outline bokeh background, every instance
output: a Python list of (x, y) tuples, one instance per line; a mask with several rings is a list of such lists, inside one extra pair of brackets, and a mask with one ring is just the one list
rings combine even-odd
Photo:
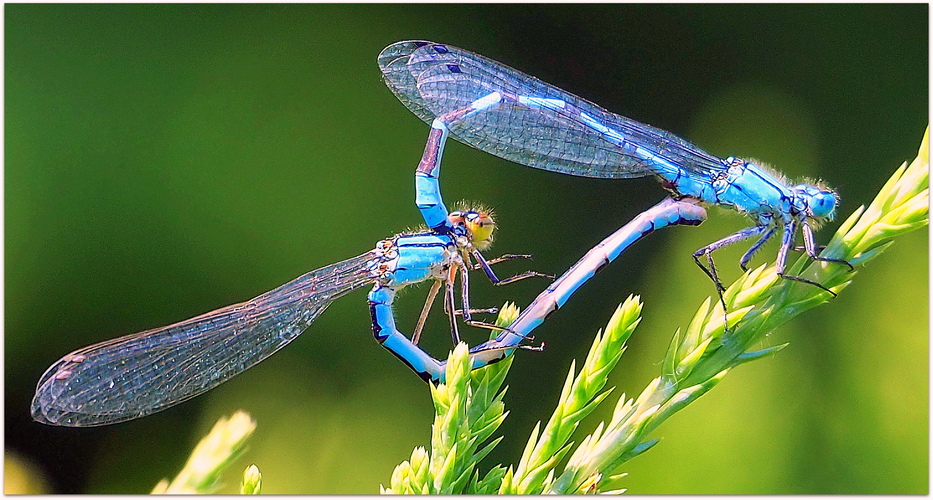
[[(269, 360), (204, 396), (139, 421), (95, 429), (61, 429), (33, 423), (27, 412), (36, 381), (50, 363), (79, 346), (172, 322), (257, 295), (312, 269), (365, 252), (378, 240), (419, 223), (411, 179), (429, 129), (402, 106), (382, 84), (374, 58), (384, 46), (399, 40), (424, 37), (487, 55), (621, 113), (681, 135), (716, 154), (747, 156), (772, 164), (791, 177), (821, 178), (841, 192), (843, 218), (872, 197), (899, 164), (914, 157), (928, 119), (928, 5), (435, 5), (5, 5), (5, 444), (8, 481), (19, 473), (37, 491), (64, 493), (142, 493), (179, 470), (192, 446), (217, 418), (243, 408), (259, 422), (250, 447), (231, 468), (225, 491), (232, 492), (245, 465), (259, 464), (266, 493), (375, 493), (414, 446), (429, 443), (432, 408), (427, 387), (372, 340), (364, 290), (339, 300), (299, 339)], [(918, 230), (861, 271), (842, 296), (782, 327), (761, 345), (792, 342), (782, 353), (735, 370), (720, 386), (658, 429), (661, 444), (625, 466), (631, 493), (928, 493), (928, 232)], [(692, 262), (690, 251), (748, 224), (747, 218), (714, 209), (700, 228), (665, 230), (640, 243), (607, 268), (534, 334), (549, 345), (543, 353), (519, 352), (508, 381), (506, 438), (484, 463), (515, 463), (535, 422), (547, 418), (571, 359), (582, 357), (593, 336), (627, 294), (642, 295), (645, 315), (614, 378), (619, 392), (637, 393), (655, 374), (674, 329), (685, 324), (713, 287)], [(442, 183), (447, 202), (468, 198), (495, 206), (501, 229), (494, 252), (531, 252), (535, 269), (558, 274), (614, 229), (665, 196), (655, 180), (608, 181), (577, 178), (522, 167), (457, 144), (447, 146)], [(524, 306), (546, 285), (534, 279), (497, 289), (475, 278), (474, 304), (494, 307), (509, 298)], [(419, 312), (426, 286), (401, 295), (396, 313), (409, 330)], [(425, 340), (438, 356), (450, 347), (444, 316), (435, 311)], [(728, 282), (738, 277), (738, 247), (717, 256)], [(588, 429), (611, 412), (608, 404), (582, 426)], [(774, 244), (761, 251), (754, 264), (774, 259)], [(504, 274), (526, 270), (522, 262), (501, 267)], [(818, 234), (826, 242), (839, 221)]]

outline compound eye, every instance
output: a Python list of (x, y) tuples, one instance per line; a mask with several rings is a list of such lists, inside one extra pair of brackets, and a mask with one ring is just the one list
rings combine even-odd
[(835, 210), (838, 205), (838, 195), (832, 191), (824, 187), (805, 184), (801, 184), (793, 187), (795, 195), (801, 204), (806, 207), (806, 216), (816, 219), (821, 219), (832, 220), (835, 215)]
[(821, 190), (817, 190), (811, 193), (808, 206), (809, 208), (810, 216), (819, 219), (827, 219), (831, 220), (835, 215), (835, 211), (838, 201), (836, 194), (831, 191)]
[(465, 224), (472, 237), (472, 242), (475, 247), (482, 250), (491, 244), (495, 227), (495, 223), (491, 216), (484, 212), (470, 212), (465, 215)]

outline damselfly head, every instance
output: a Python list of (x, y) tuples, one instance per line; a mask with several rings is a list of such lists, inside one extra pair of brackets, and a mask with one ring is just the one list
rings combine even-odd
[(451, 212), (447, 217), (453, 225), (465, 227), (471, 239), (473, 246), (479, 250), (483, 250), (490, 246), (493, 240), (493, 235), (496, 225), (491, 211), (479, 209), (462, 209)]
[(806, 210), (806, 215), (811, 218), (819, 220), (833, 220), (839, 200), (838, 195), (833, 191), (822, 185), (800, 184), (792, 188), (799, 198), (805, 202)]

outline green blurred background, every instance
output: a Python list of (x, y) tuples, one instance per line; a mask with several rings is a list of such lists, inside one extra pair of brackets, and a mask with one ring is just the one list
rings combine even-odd
[[(928, 5), (413, 5), (5, 5), (5, 380), (7, 464), (29, 463), (48, 491), (62, 493), (142, 493), (180, 468), (190, 448), (218, 417), (243, 408), (259, 421), (251, 446), (230, 472), (227, 491), (232, 491), (244, 466), (256, 462), (264, 474), (264, 493), (375, 493), (414, 446), (429, 443), (432, 408), (427, 387), (372, 340), (364, 290), (336, 302), (300, 339), (259, 366), (200, 398), (138, 421), (96, 429), (60, 429), (32, 423), (27, 410), (36, 382), (47, 366), (75, 347), (166, 324), (257, 295), (314, 268), (365, 252), (378, 240), (419, 223), (411, 180), (428, 131), (383, 85), (374, 58), (386, 44), (417, 37), (448, 43), (492, 57), (628, 116), (677, 133), (716, 154), (749, 156), (774, 165), (791, 177), (820, 177), (841, 192), (843, 218), (872, 197), (900, 162), (913, 158), (928, 120)], [(662, 443), (625, 466), (631, 493), (928, 493), (928, 233), (918, 230), (860, 272), (845, 294), (774, 333), (762, 346), (792, 342), (781, 354), (735, 370), (724, 383), (657, 430)], [(645, 317), (614, 377), (619, 392), (636, 393), (657, 374), (667, 341), (714, 288), (693, 263), (689, 252), (749, 223), (726, 210), (713, 210), (704, 226), (659, 232), (621, 256), (534, 334), (549, 345), (543, 353), (519, 352), (508, 381), (506, 437), (485, 463), (515, 463), (535, 421), (547, 418), (571, 359), (580, 357), (618, 304), (631, 292), (643, 296)], [(493, 252), (534, 252), (534, 269), (559, 274), (612, 230), (665, 196), (655, 180), (605, 181), (570, 177), (515, 165), (455, 143), (447, 147), (442, 183), (447, 202), (468, 198), (495, 206), (501, 229)], [(474, 305), (495, 306), (509, 298), (525, 306), (546, 284), (534, 279), (497, 289), (475, 278)], [(396, 312), (409, 331), (427, 290), (422, 287), (402, 295)], [(444, 316), (437, 311), (429, 324), (427, 345), (439, 356), (450, 346)], [(727, 281), (738, 278), (739, 247), (718, 255)], [(753, 263), (771, 260), (777, 247), (769, 244)], [(500, 273), (524, 271), (527, 263), (503, 264)], [(609, 404), (583, 425), (609, 416)], [(838, 221), (817, 235), (825, 243)], [(467, 332), (474, 343), (487, 333)]]

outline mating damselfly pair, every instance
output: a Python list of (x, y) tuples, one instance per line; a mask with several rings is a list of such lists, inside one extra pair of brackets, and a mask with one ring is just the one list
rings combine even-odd
[[(782, 177), (741, 159), (716, 157), (668, 132), (628, 119), (495, 61), (461, 49), (425, 41), (407, 41), (388, 46), (377, 58), (387, 85), (412, 112), (432, 126), (415, 178), (416, 202), (428, 229), (382, 240), (368, 253), (310, 272), (258, 297), (168, 326), (110, 340), (75, 351), (52, 365), (40, 380), (32, 405), (33, 418), (43, 423), (71, 426), (93, 426), (120, 422), (151, 414), (203, 393), (260, 362), (296, 338), (336, 299), (364, 286), (373, 285), (368, 297), (374, 337), (425, 380), (443, 381), (445, 365), (417, 346), (428, 309), (441, 289), (454, 341), (459, 341), (457, 322), (495, 329), (472, 316), (490, 309), (473, 310), (470, 305), (469, 270), (481, 270), (497, 285), (542, 274), (531, 271), (500, 280), (490, 267), (498, 261), (525, 256), (512, 254), (488, 261), (481, 252), (490, 244), (495, 223), (485, 211), (467, 207), (448, 212), (441, 195), (439, 176), (444, 146), (448, 137), (517, 163), (570, 175), (611, 179), (654, 176), (674, 195), (638, 216), (584, 255), (576, 264), (552, 283), (497, 338), (471, 348), (474, 369), (496, 361), (518, 348), (537, 348), (526, 343), (530, 332), (601, 268), (640, 238), (667, 225), (697, 225), (707, 217), (700, 203), (729, 206), (752, 217), (752, 226), (695, 251), (696, 263), (710, 276), (722, 298), (723, 289), (711, 255), (717, 248), (746, 239), (758, 238), (740, 261), (742, 268), (768, 239), (781, 232), (781, 244), (776, 263), (779, 275), (826, 289), (821, 284), (784, 273), (789, 250), (802, 249), (812, 258), (822, 261), (813, 234), (813, 226), (834, 216), (839, 199), (827, 188), (805, 184), (789, 185)], [(433, 281), (424, 309), (410, 338), (396, 328), (392, 306), (396, 292), (407, 285)], [(803, 248), (796, 247), (796, 233), (803, 233)]]

